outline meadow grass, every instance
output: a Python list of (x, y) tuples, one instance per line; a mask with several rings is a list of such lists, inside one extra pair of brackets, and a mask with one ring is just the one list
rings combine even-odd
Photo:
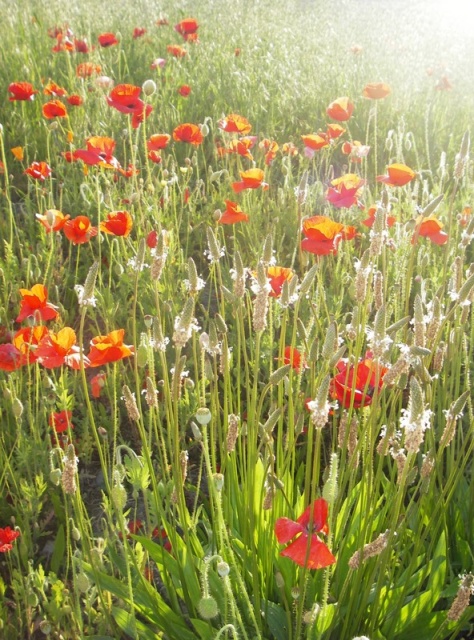
[[(340, 2), (117, 2), (0, 2), (6, 28), (1, 41), (0, 174), (0, 638), (126, 639), (305, 639), (436, 640), (472, 637), (474, 608), (468, 604), (473, 582), (472, 392), (474, 271), (470, 127), (474, 114), (473, 45), (459, 16), (440, 22), (430, 3)], [(240, 135), (224, 130), (230, 114), (240, 114), (251, 126), (248, 155), (231, 152)], [(110, 104), (113, 86), (134, 85), (140, 97), (129, 98), (129, 115)], [(355, 107), (349, 118), (339, 122), (327, 115), (329, 104), (346, 95)], [(262, 168), (264, 185), (239, 191), (240, 172)], [(199, 145), (179, 141), (172, 134), (183, 123), (198, 125)], [(32, 100), (8, 100), (12, 83), (24, 81), (37, 91)], [(186, 40), (173, 27), (191, 16), (198, 21), (198, 41)], [(224, 225), (228, 201), (238, 204), (249, 220)], [(43, 105), (58, 98), (66, 106), (67, 116), (45, 118)], [(362, 96), (367, 83), (387, 83), (387, 96), (376, 100)], [(86, 216), (95, 230), (80, 242), (72, 221)], [(399, 185), (378, 180), (392, 165), (403, 165)], [(150, 158), (150, 137), (168, 133), (168, 145)], [(312, 152), (301, 137), (323, 132), (323, 148)], [(31, 177), (32, 162), (47, 162), (52, 175)], [(45, 226), (58, 222), (57, 210), (71, 217), (62, 229), (48, 234)], [(67, 92), (65, 96), (44, 95), (50, 80)], [(118, 43), (100, 47), (99, 34), (114, 33)], [(129, 228), (113, 222), (113, 213), (127, 211)], [(94, 64), (91, 75), (78, 75), (77, 64)], [(184, 46), (185, 56), (174, 58), (167, 45)], [(79, 107), (68, 103), (71, 94), (82, 98)], [(192, 89), (187, 97), (177, 90), (185, 84)], [(329, 136), (329, 123), (344, 129)], [(147, 31), (133, 38), (136, 26)]]

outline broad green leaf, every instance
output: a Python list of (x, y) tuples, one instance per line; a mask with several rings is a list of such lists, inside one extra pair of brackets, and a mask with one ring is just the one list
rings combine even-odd
[(287, 640), (288, 636), (288, 619), (285, 610), (280, 606), (272, 602), (268, 601), (262, 605), (266, 608), (265, 619), (274, 639), (277, 640)]
[(329, 604), (321, 611), (320, 611), (316, 619), (315, 627), (319, 635), (328, 630), (332, 622), (336, 612), (337, 606), (336, 604)]

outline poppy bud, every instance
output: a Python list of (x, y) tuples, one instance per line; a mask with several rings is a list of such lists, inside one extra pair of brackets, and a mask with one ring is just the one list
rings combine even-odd
[(207, 425), (211, 421), (212, 415), (209, 409), (204, 407), (203, 408), (199, 408), (196, 413), (196, 419), (200, 425)]
[(156, 92), (157, 88), (156, 84), (153, 80), (149, 79), (143, 83), (142, 88), (144, 94), (148, 97), (152, 95)]
[(201, 134), (205, 137), (209, 134), (209, 128), (207, 124), (205, 123), (203, 124), (201, 124), (200, 127)]
[(24, 408), (21, 402), (18, 398), (15, 397), (12, 403), (12, 410), (15, 417), (15, 418), (20, 419), (22, 415)]
[(219, 612), (218, 606), (216, 601), (212, 596), (202, 597), (197, 606), (199, 613), (202, 618), (207, 620), (213, 618), (217, 616)]

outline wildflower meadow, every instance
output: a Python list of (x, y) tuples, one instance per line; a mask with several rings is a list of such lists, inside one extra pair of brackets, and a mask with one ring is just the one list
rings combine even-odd
[(157, 1), (1, 0), (0, 79), (0, 638), (6, 640), (231, 640), (456, 640), (474, 638), (474, 485), (472, 481), (474, 340), (474, 180), (470, 149), (474, 111), (474, 19), (457, 1), (311, 0)]

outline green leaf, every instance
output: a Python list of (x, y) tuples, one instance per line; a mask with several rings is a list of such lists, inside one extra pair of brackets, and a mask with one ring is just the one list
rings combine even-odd
[(321, 611), (320, 611), (316, 619), (315, 629), (317, 630), (318, 634), (321, 634), (328, 630), (332, 622), (336, 612), (336, 604), (329, 604)]
[(282, 607), (272, 602), (268, 601), (264, 603), (266, 610), (265, 618), (272, 635), (275, 640), (287, 640), (289, 634), (288, 623), (286, 612)]
[(63, 525), (60, 525), (55, 540), (54, 545), (54, 549), (51, 560), (51, 570), (57, 575), (64, 558), (66, 545), (64, 527)]
[(122, 609), (116, 607), (112, 607), (112, 614), (120, 629), (126, 633), (132, 638), (140, 638), (140, 640), (155, 640), (159, 637), (154, 629), (153, 631), (143, 623), (138, 620), (130, 613)]

